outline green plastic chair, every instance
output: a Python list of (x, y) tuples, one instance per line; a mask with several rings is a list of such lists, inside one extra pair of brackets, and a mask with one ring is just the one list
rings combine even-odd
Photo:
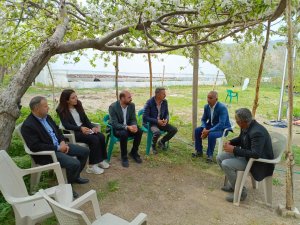
[(238, 103), (238, 92), (235, 92), (229, 89), (227, 89), (227, 95), (225, 101), (225, 103), (227, 99), (229, 96), (230, 102), (231, 103), (232, 102), (232, 98), (236, 98), (236, 99)]
[[(105, 146), (107, 150), (107, 145), (108, 147), (108, 152), (107, 161), (109, 162), (111, 158), (112, 153), (114, 146), (114, 144), (120, 141), (119, 138), (118, 138), (115, 136), (114, 135), (112, 126), (109, 123), (109, 114), (106, 114), (103, 119), (104, 124), (107, 126), (106, 129), (106, 133), (107, 133)], [(129, 141), (134, 139), (133, 137), (129, 137), (128, 140)]]
[[(146, 155), (148, 155), (150, 154), (150, 150), (152, 145), (153, 132), (151, 131), (149, 122), (146, 123), (148, 124), (144, 124), (143, 121), (142, 116), (143, 118), (144, 109), (140, 109), (142, 110), (139, 110), (138, 115), (138, 120), (141, 121), (142, 124), (141, 129), (143, 132), (147, 133), (147, 137), (146, 150)], [(164, 131), (160, 131), (161, 135), (167, 132)], [(167, 147), (169, 147), (169, 142), (167, 142)]]

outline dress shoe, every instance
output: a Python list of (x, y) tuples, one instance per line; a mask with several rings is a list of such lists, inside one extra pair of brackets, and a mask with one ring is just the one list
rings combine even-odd
[(79, 194), (73, 190), (73, 198), (75, 199), (79, 197)]
[(129, 164), (128, 159), (124, 159), (123, 161), (122, 159), (122, 166), (126, 168), (130, 167), (129, 166)]
[(76, 179), (74, 183), (81, 184), (85, 184), (89, 182), (89, 179), (85, 178), (82, 178), (80, 177)]
[[(244, 201), (245, 200), (247, 196), (247, 192), (246, 189), (243, 189), (241, 196), (240, 201)], [(233, 202), (234, 198), (234, 194), (232, 193), (230, 193), (226, 198), (227, 201), (229, 202)]]
[(206, 160), (206, 163), (211, 164), (213, 163), (213, 157), (212, 156), (208, 156)]
[(202, 152), (194, 151), (196, 152), (192, 153), (192, 157), (195, 158), (200, 157), (198, 158), (203, 157), (203, 153)]
[(234, 192), (234, 189), (231, 187), (227, 185), (228, 186), (223, 186), (221, 189), (222, 191), (231, 193)]
[(158, 142), (158, 147), (162, 149), (163, 150), (167, 150), (167, 147), (165, 143), (160, 140)]
[(142, 164), (142, 160), (138, 154), (134, 154), (136, 155), (132, 154), (132, 152), (130, 152), (129, 155), (135, 162), (140, 164), (141, 162)]

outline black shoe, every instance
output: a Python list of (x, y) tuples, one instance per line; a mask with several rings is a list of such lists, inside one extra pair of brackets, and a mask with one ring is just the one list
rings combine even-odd
[(165, 143), (160, 140), (158, 142), (158, 147), (162, 149), (163, 150), (167, 150), (167, 147)]
[(85, 184), (89, 182), (89, 179), (85, 178), (82, 178), (80, 177), (76, 179), (74, 183), (81, 184)]
[(129, 164), (128, 159), (124, 159), (123, 161), (122, 159), (122, 166), (128, 168), (129, 166)]
[(79, 197), (79, 194), (73, 190), (73, 198), (75, 199)]
[(141, 162), (142, 164), (142, 160), (138, 154), (134, 155), (130, 152), (129, 155), (135, 162), (140, 164)]
[(158, 152), (156, 148), (156, 145), (152, 145), (152, 148), (153, 154), (158, 154)]
[(200, 157), (198, 158), (203, 157), (203, 153), (202, 152), (194, 151), (196, 152), (192, 153), (192, 157), (195, 158)]
[(206, 163), (211, 164), (213, 163), (213, 158), (214, 157), (211, 156), (207, 157), (206, 162)]
[(234, 190), (232, 187), (228, 186), (223, 186), (221, 189), (222, 191), (231, 193), (235, 191)]

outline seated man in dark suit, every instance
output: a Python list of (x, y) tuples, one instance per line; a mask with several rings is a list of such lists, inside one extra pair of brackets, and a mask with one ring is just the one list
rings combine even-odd
[(222, 137), (224, 129), (232, 127), (229, 120), (228, 111), (225, 105), (219, 102), (218, 101), (218, 93), (215, 91), (210, 91), (207, 96), (207, 100), (208, 104), (205, 105), (204, 109), (204, 113), (201, 120), (202, 123), (201, 126), (195, 129), (195, 153), (192, 153), (192, 157), (203, 157), (203, 152), (202, 139), (208, 138), (208, 145), (206, 155), (207, 153), (207, 162), (212, 164), (213, 160), (213, 154), (216, 143), (216, 139)]
[(134, 161), (138, 163), (142, 163), (142, 159), (138, 153), (138, 149), (141, 141), (142, 136), (142, 132), (137, 125), (135, 106), (133, 102), (132, 104), (132, 99), (131, 95), (129, 91), (122, 91), (119, 95), (119, 100), (111, 104), (109, 108), (110, 123), (113, 129), (114, 135), (120, 139), (121, 157), (123, 167), (128, 167), (129, 165), (127, 154), (127, 145), (128, 137), (134, 137), (133, 145), (130, 153), (129, 154), (134, 160)]
[[(152, 150), (154, 154), (157, 154), (156, 144), (158, 142), (158, 146), (164, 150), (166, 149), (165, 143), (169, 141), (178, 131), (176, 127), (172, 126), (169, 122), (169, 113), (167, 100), (165, 99), (166, 95), (165, 88), (161, 87), (157, 87), (155, 91), (155, 95), (146, 102), (144, 109), (143, 118), (144, 123), (150, 122), (150, 128), (153, 133), (152, 146)], [(158, 141), (160, 136), (160, 131), (164, 131), (168, 133)]]
[[(53, 120), (48, 114), (49, 109), (46, 98), (41, 96), (37, 96), (32, 98), (29, 105), (31, 110), (31, 113), (26, 119), (23, 123), (21, 130), (22, 135), (27, 145), (32, 152), (47, 151), (54, 151), (56, 155), (57, 159), (60, 164), (62, 168), (66, 168), (66, 171), (68, 183), (76, 183), (83, 184), (88, 182), (89, 180), (84, 178), (80, 178), (80, 173), (84, 167), (86, 163), (87, 159), (89, 155), (89, 149), (82, 147), (78, 145), (70, 144), (66, 144), (63, 136), (58, 127)], [(32, 156), (37, 164), (44, 165), (52, 162), (51, 156)]]
[[(252, 115), (250, 110), (246, 108), (241, 108), (235, 111), (235, 118), (237, 123), (241, 129), (240, 135), (228, 142), (224, 143), (224, 152), (223, 152), (217, 156), (217, 161), (219, 165), (224, 172), (229, 181), (228, 185), (221, 188), (225, 192), (234, 192), (234, 189), (237, 176), (237, 171), (244, 171), (247, 165), (249, 158), (256, 158), (273, 159), (274, 157), (271, 138), (266, 128), (259, 124), (256, 120), (252, 119)], [(272, 176), (274, 169), (274, 165), (272, 164), (260, 162), (254, 162), (251, 169), (251, 173), (256, 181), (260, 181), (268, 176)], [(244, 186), (241, 196), (241, 201), (245, 200), (247, 196), (246, 188)], [(233, 193), (226, 197), (226, 201), (233, 202)]]

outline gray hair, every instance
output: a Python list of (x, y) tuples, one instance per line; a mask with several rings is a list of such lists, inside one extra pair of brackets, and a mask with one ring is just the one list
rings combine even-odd
[(40, 104), (42, 100), (46, 100), (46, 98), (42, 96), (36, 96), (32, 98), (29, 104), (30, 109), (33, 110)]
[(160, 92), (166, 90), (164, 87), (157, 87), (155, 90), (155, 95), (159, 94)]
[(239, 119), (240, 121), (247, 122), (249, 124), (252, 120), (252, 114), (250, 110), (246, 108), (239, 108), (241, 109), (237, 109), (235, 112), (235, 114), (238, 120)]
[(216, 91), (210, 91), (209, 94), (212, 94), (214, 97), (218, 98), (218, 92)]

